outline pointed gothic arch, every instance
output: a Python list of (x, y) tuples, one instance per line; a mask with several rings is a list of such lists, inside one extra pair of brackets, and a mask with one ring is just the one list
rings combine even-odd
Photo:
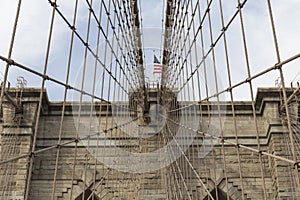
[[(79, 196), (74, 199), (77, 200), (85, 200), (89, 199), (100, 200), (100, 198), (95, 194), (96, 193), (92, 194), (92, 190), (89, 188), (88, 188), (83, 192), (79, 195)], [(89, 196), (93, 195), (92, 196), (92, 197)]]
[[(214, 188), (216, 189), (213, 189), (210, 193), (214, 199), (223, 200), (227, 200), (227, 193), (223, 191), (223, 190), (219, 188)], [(204, 200), (208, 200), (210, 199), (208, 195), (204, 198)], [(232, 200), (231, 196), (230, 198), (229, 196), (229, 200)]]

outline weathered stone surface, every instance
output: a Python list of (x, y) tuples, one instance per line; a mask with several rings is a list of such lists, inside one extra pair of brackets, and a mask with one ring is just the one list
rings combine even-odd
[[(111, 149), (116, 147), (135, 152), (150, 152), (161, 148), (163, 144), (163, 138), (158, 134), (146, 139), (135, 138), (123, 130), (117, 129), (105, 130), (115, 127), (116, 123), (108, 111), (109, 105), (97, 105), (96, 111), (101, 129), (83, 129), (78, 131), (87, 131), (86, 135), (92, 131), (100, 133), (93, 138), (81, 141), (76, 145), (74, 141), (60, 148), (56, 147), (35, 155), (32, 176), (30, 186), (30, 199), (51, 199), (53, 193), (55, 199), (74, 199), (88, 189), (95, 190), (95, 194), (102, 199), (170, 199), (176, 198), (181, 199), (205, 199), (207, 195), (202, 183), (211, 191), (216, 188), (228, 195), (231, 199), (264, 199), (264, 187), (267, 199), (295, 199), (300, 198), (299, 190), (295, 184), (294, 167), (286, 162), (263, 155), (260, 160), (257, 153), (224, 142), (224, 149), (218, 140), (211, 151), (203, 158), (201, 156), (203, 151), (201, 134), (197, 135), (189, 149), (177, 161), (160, 170), (142, 174), (132, 174), (109, 169), (94, 157), (92, 153), (98, 153), (108, 159), (113, 160), (119, 157)], [(257, 149), (259, 140), (261, 150), (276, 155), (292, 159), (289, 151), (287, 130), (282, 124), (279, 114), (279, 97), (275, 95), (272, 89), (259, 90), (255, 104), (257, 121), (254, 121), (251, 102), (235, 102), (234, 106), (236, 115), (234, 119), (229, 103), (224, 102), (221, 111), (224, 116), (221, 120), (222, 124), (222, 133), (225, 139), (233, 143), (237, 141), (241, 144)], [(24, 92), (25, 98), (23, 102), (24, 108), (24, 119), (18, 124), (14, 124), (13, 108), (8, 103), (4, 110), (6, 114), (1, 127), (1, 160), (5, 160), (11, 157), (30, 153), (33, 135), (35, 131), (37, 101), (36, 100), (38, 90), (31, 89)], [(62, 143), (74, 140), (76, 136), (76, 123), (71, 115), (78, 115), (77, 111), (72, 112), (72, 104), (68, 102), (66, 106), (66, 112), (60, 130), (62, 103), (55, 103), (49, 102), (45, 92), (42, 111), (39, 121), (37, 133), (36, 150), (42, 149), (56, 145), (60, 135)], [(28, 156), (8, 164), (1, 165), (0, 175), (5, 198), (14, 199), (23, 199), (24, 195), (28, 172)], [(90, 126), (89, 104), (87, 103), (84, 108), (80, 122), (85, 128)], [(203, 129), (207, 128), (210, 120), (218, 122), (217, 116), (209, 117), (204, 109), (200, 119)], [(177, 140), (181, 142), (187, 139), (183, 136)], [(193, 168), (186, 164), (187, 157)], [(194, 118), (187, 116), (185, 120), (190, 121)], [(187, 192), (181, 180), (185, 180)], [(154, 162), (156, 158), (149, 157), (148, 159)], [(179, 186), (183, 191), (175, 191)], [(15, 148), (10, 150), (12, 143)], [(87, 144), (91, 147), (86, 149)], [(179, 150), (175, 147), (174, 152)], [(197, 177), (201, 178), (202, 184)], [(121, 164), (126, 166), (126, 162)]]

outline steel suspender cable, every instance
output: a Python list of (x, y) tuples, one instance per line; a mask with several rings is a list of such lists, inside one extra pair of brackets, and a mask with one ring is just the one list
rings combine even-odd
[[(256, 3), (246, 0), (227, 2), (220, 0), (165, 0), (161, 2), (142, 0), (77, 0), (70, 2), (52, 0), (34, 1), (30, 4), (19, 0), (10, 8), (4, 0), (0, 12), (9, 17), (0, 23), (0, 27), (5, 37), (1, 35), (0, 60), (3, 78), (0, 100), (0, 181), (0, 199), (92, 199), (205, 199), (296, 199), (300, 197), (299, 165), (300, 153), (300, 116), (299, 84), (291, 83), (291, 88), (287, 87), (289, 80), (295, 81), (295, 70), (300, 57), (299, 49), (293, 46), (298, 41), (291, 35), (298, 35), (297, 22), (292, 9), (283, 16), (278, 2), (267, 1)], [(147, 77), (152, 71), (153, 52), (149, 55), (148, 40), (151, 44), (158, 41), (156, 65), (161, 67), (159, 84), (148, 87), (152, 79)], [(158, 37), (153, 34), (146, 34), (147, 21), (158, 19), (161, 29), (157, 29)], [(18, 79), (18, 87), (13, 87), (15, 76), (26, 76), (30, 86), (26, 89), (26, 79)], [(281, 5), (285, 8), (300, 6), (298, 2), (291, 2)], [(277, 88), (256, 88), (262, 86), (271, 86), (278, 75)], [(38, 19), (31, 18), (36, 9)], [(33, 42), (28, 41), (28, 28)], [(293, 25), (293, 30), (286, 29), (287, 25)], [(45, 59), (41, 58), (42, 49)]]

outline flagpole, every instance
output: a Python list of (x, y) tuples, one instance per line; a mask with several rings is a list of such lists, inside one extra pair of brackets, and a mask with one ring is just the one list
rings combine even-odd
[[(153, 78), (153, 80), (151, 81), (155, 81), (155, 78), (154, 67), (152, 68), (153, 70), (153, 74), (152, 72)], [(153, 50), (153, 59), (155, 55), (155, 50)], [(153, 64), (154, 66), (154, 63)]]

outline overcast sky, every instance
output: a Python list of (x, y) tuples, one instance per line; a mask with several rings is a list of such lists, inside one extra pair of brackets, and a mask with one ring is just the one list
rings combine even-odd
[[(42, 73), (44, 65), (49, 27), (51, 16), (51, 7), (47, 0), (23, 0), (21, 10), (16, 37), (13, 50), (12, 59)], [(257, 73), (273, 65), (277, 62), (275, 54), (267, 5), (267, 1), (248, 0), (247, 4), (243, 10), (247, 43), (248, 43), (251, 72), (253, 74)], [(300, 15), (300, 0), (272, 0), (274, 15), (280, 50), (281, 59), (284, 60), (300, 52), (300, 27), (299, 23)], [(146, 69), (152, 69), (152, 58), (154, 53), (160, 56), (161, 36), (161, 29), (164, 10), (164, 5), (162, 0), (140, 0), (140, 6), (141, 15), (143, 22), (143, 36), (146, 58)], [(48, 75), (64, 82), (66, 73), (67, 57), (69, 49), (70, 35), (70, 30), (58, 16), (55, 21), (49, 64)], [(227, 34), (233, 79), (233, 83), (236, 83), (247, 78), (239, 20), (238, 17), (230, 27)], [(18, 0), (2, 0), (0, 8), (0, 55), (7, 57), (17, 5)], [(12, 86), (16, 86), (16, 76), (24, 76), (30, 87), (39, 87), (41, 84), (41, 78), (33, 75), (28, 72), (12, 67), (9, 72), (9, 80)], [(71, 68), (71, 74), (75, 76), (82, 65), (84, 48), (79, 41), (75, 39), (74, 48), (75, 49)], [(88, 15), (87, 8), (85, 0), (79, 0), (79, 7), (77, 25), (77, 30), (85, 37), (86, 24)], [(300, 70), (300, 58), (284, 66), (286, 84), (300, 79), (297, 75)], [(224, 83), (224, 88), (228, 87), (228, 81), (223, 72), (226, 67), (225, 62), (223, 44), (216, 48), (216, 61), (219, 72), (219, 77)], [(276, 70), (263, 76), (253, 81), (254, 87), (263, 86), (275, 86), (275, 81), (279, 74)], [(215, 39), (220, 33), (221, 25), (219, 14), (218, 1), (214, 0), (212, 6), (213, 35)], [(60, 0), (58, 3), (60, 9), (70, 22), (72, 21), (74, 1), (68, 0)], [(61, 100), (64, 88), (47, 81), (47, 89), (51, 100)], [(223, 0), (224, 7), (225, 23), (229, 20), (236, 8), (237, 0)], [(247, 86), (243, 86), (235, 92), (236, 98), (243, 99), (249, 99), (249, 93), (244, 94)], [(95, 41), (96, 41), (97, 29), (92, 27), (90, 41)], [(5, 63), (0, 60), (0, 79), (2, 80), (5, 67)], [(209, 41), (209, 37), (208, 32), (204, 32), (205, 41)], [(147, 70), (146, 75), (152, 77), (152, 71)], [(76, 78), (71, 78), (71, 84), (75, 84)], [(201, 1), (202, 8), (204, 8), (206, 1)], [(95, 49), (95, 42), (90, 46)], [(94, 4), (97, 9), (99, 3)]]

